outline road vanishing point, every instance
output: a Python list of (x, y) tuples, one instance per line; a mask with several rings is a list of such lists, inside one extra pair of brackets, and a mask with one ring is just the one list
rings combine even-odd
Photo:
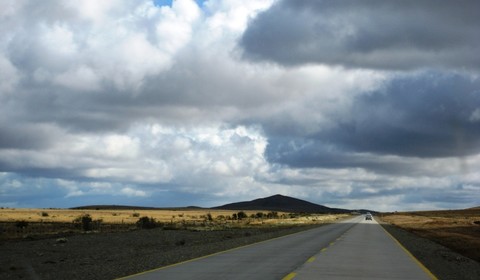
[(209, 279), (248, 279), (271, 280), (350, 279), (419, 279), (438, 279), (374, 220), (365, 220), (365, 216), (358, 216), (350, 219), (289, 235), (191, 260), (126, 277), (121, 279), (135, 280), (172, 279), (178, 280), (185, 279)]

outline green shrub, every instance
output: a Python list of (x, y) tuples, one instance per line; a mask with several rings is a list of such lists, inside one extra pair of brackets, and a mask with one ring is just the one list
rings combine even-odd
[(161, 226), (162, 224), (157, 222), (154, 218), (145, 216), (142, 216), (136, 223), (137, 227), (139, 228), (146, 229), (150, 229)]
[(244, 219), (248, 217), (246, 213), (242, 211), (241, 211), (237, 213), (237, 219), (240, 220)]
[(101, 220), (93, 221), (93, 220), (89, 214), (84, 214), (74, 219), (73, 222), (75, 224), (79, 227), (84, 231), (91, 231), (93, 228), (94, 222), (99, 225), (101, 222)]
[(257, 212), (255, 215), (256, 218), (263, 218), (264, 217), (264, 213), (262, 212)]
[(213, 220), (211, 213), (207, 213), (206, 218), (206, 220), (210, 221), (214, 221)]
[(272, 211), (267, 214), (267, 218), (271, 218), (270, 219), (274, 218), (278, 218), (278, 212), (274, 211)]

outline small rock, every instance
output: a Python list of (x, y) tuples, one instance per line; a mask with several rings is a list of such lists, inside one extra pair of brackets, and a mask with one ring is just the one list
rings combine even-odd
[(67, 243), (68, 240), (65, 238), (58, 238), (57, 240), (56, 238), (56, 243), (63, 244), (63, 243)]

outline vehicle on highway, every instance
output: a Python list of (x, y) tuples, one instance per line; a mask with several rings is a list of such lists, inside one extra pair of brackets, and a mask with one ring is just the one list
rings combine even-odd
[(369, 213), (368, 212), (365, 216), (365, 220), (373, 220), (372, 215)]

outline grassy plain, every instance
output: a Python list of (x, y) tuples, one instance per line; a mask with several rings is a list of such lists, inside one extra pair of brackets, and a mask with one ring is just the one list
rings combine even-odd
[[(227, 220), (240, 211), (228, 210), (198, 209), (193, 210), (187, 209), (183, 210), (84, 210), (62, 209), (20, 209), (6, 208), (0, 210), (0, 222), (8, 222), (25, 221), (34, 223), (39, 222), (56, 222), (67, 223), (84, 214), (89, 214), (95, 220), (102, 220), (103, 223), (112, 224), (133, 224), (137, 222), (139, 218), (144, 216), (151, 217), (160, 222), (201, 222), (206, 220), (209, 216), (214, 220)], [(347, 215), (325, 215), (321, 214), (301, 215), (291, 215), (285, 212), (276, 212), (280, 219), (270, 219), (266, 218), (258, 219), (249, 219), (253, 215), (257, 215), (257, 213), (262, 213), (266, 216), (272, 212), (266, 211), (242, 211), (249, 217), (243, 221), (255, 224), (259, 222), (264, 224), (273, 223), (288, 223), (295, 224), (312, 223), (319, 221), (334, 220), (341, 216)]]
[[(283, 226), (328, 223), (349, 215), (325, 215), (317, 214), (301, 215), (282, 212), (258, 211), (243, 211), (247, 217), (242, 219), (233, 218), (241, 211), (228, 210), (196, 209), (148, 210), (92, 210), (62, 209), (21, 209), (5, 208), (0, 210), (0, 239), (21, 238), (66, 233), (74, 233), (82, 230), (72, 222), (76, 219), (87, 214), (95, 221), (100, 221), (93, 226), (93, 231), (123, 231), (135, 229), (137, 221), (142, 217), (149, 217), (171, 229), (215, 230), (229, 228)], [(25, 228), (19, 222), (26, 224)]]
[(436, 211), (401, 212), (388, 214), (383, 214), (381, 217), (384, 221), (399, 227), (423, 237), (434, 241), (454, 250), (463, 255), (480, 262), (480, 208), (460, 210)]
[[(177, 222), (185, 220), (189, 222), (194, 221), (203, 221), (209, 213), (214, 220), (220, 216), (230, 216), (239, 211), (211, 210), (208, 209), (204, 210), (149, 210), (87, 210), (65, 209), (0, 209), (0, 222), (13, 222), (21, 220), (29, 222), (71, 222), (76, 218), (87, 213), (95, 220), (101, 219), (103, 223), (112, 224), (119, 224), (123, 223), (130, 224), (134, 224), (139, 218), (144, 216), (151, 217), (160, 222)], [(254, 214), (261, 211), (244, 211), (249, 215)]]

